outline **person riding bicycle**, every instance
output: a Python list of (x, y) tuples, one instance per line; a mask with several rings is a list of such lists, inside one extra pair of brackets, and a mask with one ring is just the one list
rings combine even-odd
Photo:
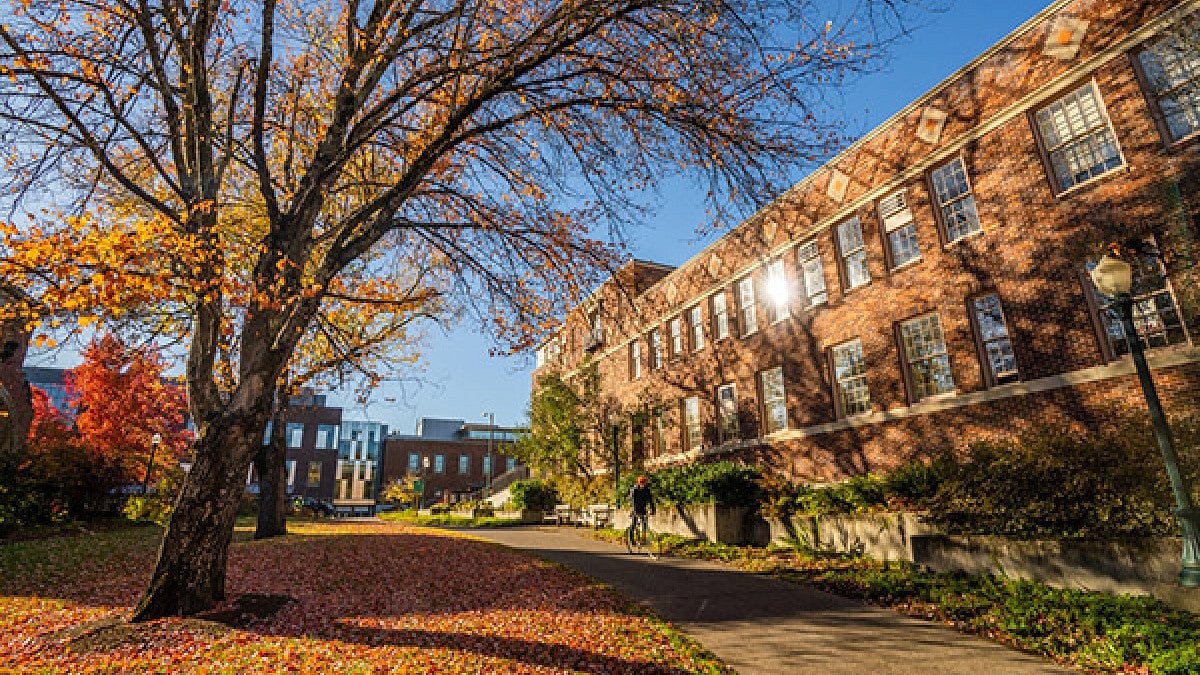
[(654, 496), (648, 485), (648, 480), (646, 476), (640, 475), (636, 480), (636, 484), (630, 489), (629, 498), (632, 508), (634, 516), (645, 519), (648, 514), (652, 515), (656, 513)]

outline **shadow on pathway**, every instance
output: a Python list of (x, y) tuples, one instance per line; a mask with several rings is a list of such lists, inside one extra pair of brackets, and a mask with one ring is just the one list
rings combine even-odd
[(668, 558), (655, 561), (627, 554), (620, 546), (579, 536), (570, 530), (548, 527), (470, 530), (470, 534), (529, 552), (587, 573), (646, 603), (657, 613), (686, 631), (731, 666), (746, 674), (773, 673), (918, 673), (925, 675), (948, 673), (994, 674), (1061, 673), (1064, 669), (1039, 657), (1025, 654), (933, 623), (908, 618), (894, 612), (804, 586), (740, 571), (713, 562)]

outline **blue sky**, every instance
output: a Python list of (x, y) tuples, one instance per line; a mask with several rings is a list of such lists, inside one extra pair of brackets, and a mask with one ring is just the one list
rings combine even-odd
[[(1047, 6), (1050, 0), (949, 0), (943, 11), (921, 14), (911, 35), (896, 45), (880, 72), (861, 78), (841, 94), (841, 107), (849, 132), (858, 135), (869, 131), (976, 57)], [(411, 434), (418, 417), (455, 417), (478, 421), (482, 412), (495, 412), (497, 424), (516, 424), (524, 422), (529, 400), (532, 366), (532, 357), (488, 357), (489, 339), (473, 324), (463, 324), (443, 333), (432, 329), (425, 352), (426, 372), (414, 376), (423, 380), (401, 387), (388, 383), (375, 396), (366, 410), (344, 400), (346, 419), (362, 419), (364, 414), (387, 423), (394, 429)], [(642, 227), (631, 231), (629, 244), (634, 256), (676, 266), (697, 254), (716, 237), (697, 238), (694, 230), (704, 217), (702, 201), (683, 184), (666, 186), (655, 215)]]

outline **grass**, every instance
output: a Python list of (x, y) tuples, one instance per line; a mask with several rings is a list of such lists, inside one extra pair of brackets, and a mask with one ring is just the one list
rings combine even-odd
[(419, 515), (411, 510), (387, 512), (379, 515), (380, 520), (388, 522), (396, 522), (419, 526), (436, 527), (467, 528), (488, 528), (518, 526), (528, 524), (518, 519), (494, 517), (467, 517), (444, 514), (440, 515)]
[(149, 578), (161, 532), (154, 526), (0, 545), (0, 672), (260, 672), (265, 670), (311, 672), (504, 672), (727, 673), (729, 669), (686, 636), (609, 589), (577, 573), (472, 537), (393, 523), (291, 522), (288, 537), (248, 542), (254, 523), (240, 520), (229, 557), (228, 600), (206, 614), (133, 625), (124, 622)]
[[(750, 571), (820, 588), (896, 609), (910, 616), (935, 621), (1094, 673), (1157, 673), (1179, 675), (1200, 673), (1200, 615), (1173, 609), (1154, 598), (1054, 588), (1040, 583), (997, 576), (923, 572), (906, 563), (885, 563), (871, 559), (792, 548), (769, 548), (725, 545), (662, 534), (665, 553), (679, 557), (720, 561)], [(611, 529), (597, 531), (593, 535), (619, 544), (625, 532)]]

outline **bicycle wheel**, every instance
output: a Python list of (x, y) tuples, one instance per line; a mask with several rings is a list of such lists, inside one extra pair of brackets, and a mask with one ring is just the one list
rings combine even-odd
[(641, 551), (641, 539), (636, 525), (637, 521), (636, 520), (626, 529), (625, 543), (629, 553), (636, 553)]
[(647, 527), (643, 533), (644, 545), (645, 550), (648, 556), (652, 560), (656, 560), (662, 555), (662, 541), (656, 534)]

